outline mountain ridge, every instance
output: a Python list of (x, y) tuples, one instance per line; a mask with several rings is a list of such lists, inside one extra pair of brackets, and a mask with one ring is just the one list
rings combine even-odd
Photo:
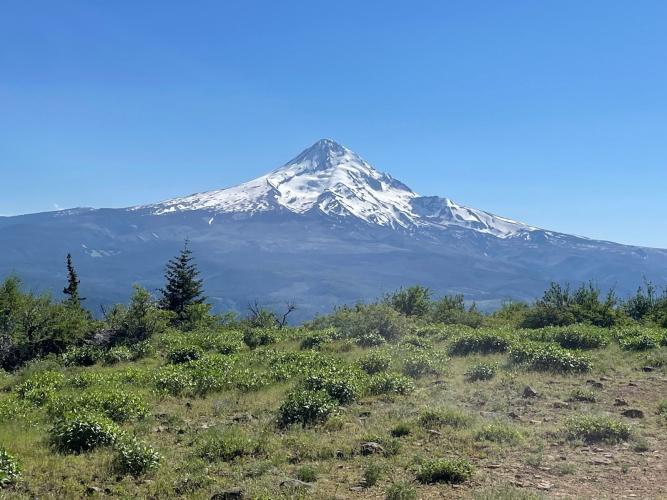
[(270, 307), (281, 308), (288, 299), (300, 305), (294, 320), (304, 320), (342, 304), (373, 299), (398, 287), (421, 283), (439, 294), (462, 294), (489, 310), (508, 300), (533, 300), (553, 281), (568, 282), (574, 286), (592, 280), (604, 289), (614, 288), (620, 296), (634, 293), (645, 277), (659, 284), (667, 283), (667, 251), (600, 241), (537, 228), (435, 196), (421, 196), (399, 181), (367, 164), (360, 156), (334, 142), (319, 141), (287, 163), (254, 180), (232, 187), (129, 208), (76, 208), (59, 211), (0, 218), (0, 275), (19, 274), (30, 289), (58, 292), (63, 289), (65, 254), (72, 253), (89, 308), (126, 301), (129, 294), (128, 283), (138, 283), (155, 292), (162, 286), (163, 265), (189, 239), (205, 281), (206, 293), (216, 310), (242, 310), (254, 299)]
[(189, 210), (208, 210), (218, 213), (247, 213), (252, 214), (284, 208), (299, 215), (316, 209), (324, 214), (339, 217), (355, 217), (369, 223), (396, 229), (418, 230), (423, 228), (440, 229), (455, 225), (501, 237), (514, 237), (528, 233), (538, 228), (487, 212), (461, 205), (448, 198), (433, 196), (421, 196), (389, 174), (377, 170), (356, 153), (330, 139), (321, 139), (283, 165), (258, 178), (227, 188), (197, 193), (152, 204), (130, 207), (129, 210), (149, 210), (156, 215)]

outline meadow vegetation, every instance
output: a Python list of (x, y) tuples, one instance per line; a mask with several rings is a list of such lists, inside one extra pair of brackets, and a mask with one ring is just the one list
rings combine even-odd
[(625, 302), (587, 285), (573, 291), (553, 284), (535, 304), (509, 304), (487, 316), (458, 296), (434, 299), (429, 289), (417, 286), (397, 291), (373, 303), (343, 307), (300, 326), (288, 326), (284, 316), (254, 305), (247, 317), (213, 315), (201, 292), (201, 284), (187, 249), (167, 268), (167, 284), (159, 301), (137, 286), (128, 306), (111, 307), (102, 318), (93, 318), (78, 295), (76, 274), (69, 280), (65, 301), (23, 291), (17, 278), (9, 277), (0, 287), (0, 493), (13, 498), (65, 498), (85, 496), (227, 498), (371, 498), (404, 499), (449, 497), (516, 498), (615, 496), (621, 493), (653, 498), (666, 488), (664, 465), (667, 453), (667, 299), (648, 284)]

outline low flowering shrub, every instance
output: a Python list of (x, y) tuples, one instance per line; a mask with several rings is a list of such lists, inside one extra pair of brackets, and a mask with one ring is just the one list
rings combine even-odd
[(308, 335), (301, 340), (300, 345), (300, 350), (315, 349), (320, 349), (324, 345), (328, 343), (332, 342), (332, 332), (329, 330), (324, 330), (322, 331), (317, 331)]
[(612, 444), (628, 440), (631, 432), (630, 427), (627, 423), (612, 417), (591, 415), (582, 415), (569, 418), (565, 423), (564, 430), (565, 437), (569, 440), (574, 441), (580, 440), (588, 444), (599, 442), (604, 442)]
[(124, 474), (128, 474), (136, 477), (158, 468), (162, 456), (149, 445), (134, 438), (119, 441), (115, 446), (115, 452), (112, 464), (114, 470), (119, 473)]
[(297, 390), (288, 394), (278, 410), (278, 425), (281, 427), (287, 427), (294, 424), (300, 424), (304, 426), (310, 425), (324, 421), (336, 409), (336, 402), (324, 391)]
[(102, 352), (98, 347), (90, 345), (83, 345), (85, 346), (71, 347), (68, 349), (61, 355), (64, 366), (90, 366), (95, 364), (102, 356)]
[(21, 477), (21, 466), (18, 460), (6, 450), (0, 446), (0, 488), (13, 484)]
[(355, 341), (359, 347), (375, 347), (384, 345), (387, 342), (385, 338), (379, 334), (370, 332), (366, 332), (355, 337)]
[(310, 375), (305, 379), (304, 386), (307, 390), (314, 391), (324, 390), (329, 396), (340, 404), (349, 404), (358, 398), (361, 393), (361, 386), (358, 374), (351, 370), (346, 370), (335, 367), (330, 368)]
[(245, 331), (243, 335), (243, 341), (249, 348), (254, 349), (258, 347), (272, 344), (277, 341), (277, 335), (274, 329), (260, 328), (252, 328)]
[(385, 373), (387, 372), (377, 374), (371, 377), (368, 383), (368, 392), (370, 395), (393, 394), (399, 394), (403, 395), (412, 392), (414, 389), (414, 384), (411, 379), (402, 375), (394, 373)]
[(75, 410), (101, 414), (116, 422), (124, 422), (133, 419), (140, 419), (146, 417), (149, 412), (145, 402), (138, 396), (119, 389), (100, 389), (73, 396), (58, 396), (49, 405), (47, 410), (50, 415), (57, 418), (61, 417), (68, 412)]
[(191, 375), (184, 369), (182, 365), (167, 365), (157, 370), (153, 377), (153, 383), (157, 391), (167, 393), (174, 396), (188, 393), (190, 391), (194, 390), (195, 384)]
[(489, 331), (481, 330), (479, 331), (470, 331), (462, 334), (454, 338), (449, 347), (449, 354), (461, 356), (473, 353), (487, 354), (494, 353), (502, 353), (509, 350), (511, 343), (511, 338), (508, 333), (500, 331)]
[(386, 371), (389, 367), (391, 362), (391, 357), (389, 353), (378, 349), (373, 349), (357, 361), (358, 366), (365, 372), (370, 375)]
[(591, 358), (586, 355), (565, 349), (557, 344), (547, 344), (535, 342), (526, 341), (522, 342), (515, 342), (512, 346), (510, 353), (511, 360), (515, 363), (524, 365), (526, 368), (539, 371), (570, 372), (589, 372), (592, 368)]
[(193, 345), (180, 345), (170, 349), (167, 355), (168, 360), (173, 364), (180, 364), (185, 363), (202, 358), (203, 352), (200, 347)]
[(31, 376), (24, 382), (16, 388), (16, 392), (20, 398), (24, 399), (40, 407), (55, 396), (57, 390), (61, 388), (65, 382), (65, 378), (63, 374), (59, 372), (49, 371), (44, 371)]
[(664, 330), (654, 328), (640, 327), (630, 327), (628, 328), (621, 328), (616, 330), (616, 337), (621, 349), (631, 351), (644, 351), (656, 348), (662, 344), (666, 338)]
[(485, 363), (480, 363), (473, 365), (470, 369), (466, 371), (465, 376), (466, 379), (471, 382), (478, 381), (483, 381), (492, 379), (496, 374), (497, 368), (497, 364)]
[(609, 329), (588, 325), (577, 324), (575, 325), (556, 327), (552, 326), (534, 330), (528, 330), (523, 333), (530, 339), (545, 342), (553, 342), (558, 344), (562, 347), (570, 349), (596, 349), (605, 347), (609, 344), (611, 337)]
[(434, 346), (432, 342), (426, 338), (415, 335), (409, 335), (400, 340), (402, 341), (399, 343), (404, 346), (410, 347), (414, 347), (420, 349), (430, 349)]
[(440, 373), (437, 361), (431, 353), (423, 352), (417, 351), (419, 352), (411, 352), (404, 358), (402, 370), (404, 374), (414, 378), (420, 378), (429, 375), (434, 375)]
[(100, 447), (113, 445), (122, 433), (116, 424), (106, 417), (98, 415), (74, 411), (60, 418), (51, 429), (51, 441), (57, 450), (66, 453), (80, 453)]
[(123, 362), (130, 361), (134, 359), (134, 354), (130, 348), (126, 346), (115, 346), (111, 348), (103, 354), (102, 359), (104, 363), (108, 365), (112, 365)]

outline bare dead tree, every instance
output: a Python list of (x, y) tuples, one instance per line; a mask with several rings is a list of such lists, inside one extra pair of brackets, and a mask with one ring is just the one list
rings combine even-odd
[(288, 315), (292, 312), (297, 308), (295, 303), (292, 301), (286, 304), (287, 308), (286, 312), (283, 314), (282, 319), (279, 324), (279, 327), (282, 328), (286, 325)]

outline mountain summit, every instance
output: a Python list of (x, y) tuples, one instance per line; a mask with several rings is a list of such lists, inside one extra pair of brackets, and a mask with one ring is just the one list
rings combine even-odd
[(89, 308), (127, 301), (128, 283), (137, 282), (153, 291), (163, 285), (163, 265), (181, 248), (185, 238), (190, 241), (204, 280), (206, 294), (219, 312), (231, 309), (242, 312), (253, 299), (268, 307), (282, 308), (286, 300), (300, 305), (294, 317), (301, 321), (342, 304), (372, 299), (399, 287), (419, 283), (439, 294), (463, 294), (486, 309), (496, 307), (506, 299), (530, 300), (542, 293), (552, 279), (577, 285), (593, 279), (602, 289), (614, 287), (619, 295), (632, 294), (644, 278), (659, 283), (667, 283), (667, 251), (620, 245), (539, 229), (437, 196), (422, 196), (389, 175), (375, 169), (355, 152), (331, 140), (322, 139), (268, 174), (243, 184), (138, 207), (114, 209), (80, 209), (0, 218), (0, 275), (19, 274), (30, 289), (60, 291), (65, 281), (63, 258), (70, 252), (75, 260)]
[(278, 210), (287, 210), (296, 214), (319, 213), (328, 217), (357, 219), (370, 224), (398, 229), (413, 230), (424, 228), (441, 230), (451, 227), (461, 227), (503, 238), (526, 234), (535, 228), (479, 210), (460, 205), (446, 198), (422, 197), (388, 174), (378, 171), (354, 152), (330, 139), (321, 139), (282, 166), (265, 175), (251, 181), (229, 188), (190, 195), (134, 209), (149, 209), (155, 216), (181, 211), (205, 210), (220, 214), (228, 213), (253, 214)]

